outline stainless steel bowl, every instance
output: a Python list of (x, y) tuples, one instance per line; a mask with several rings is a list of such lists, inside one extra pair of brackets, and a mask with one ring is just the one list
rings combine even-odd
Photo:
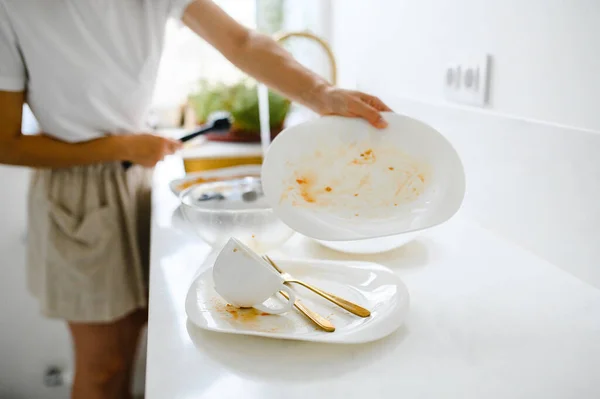
[(225, 244), (230, 237), (234, 237), (258, 252), (264, 252), (280, 246), (292, 236), (294, 232), (277, 217), (265, 200), (259, 178), (248, 177), (243, 179), (202, 184), (188, 188), (180, 194), (181, 208), (185, 218), (195, 233), (212, 247), (219, 247)]

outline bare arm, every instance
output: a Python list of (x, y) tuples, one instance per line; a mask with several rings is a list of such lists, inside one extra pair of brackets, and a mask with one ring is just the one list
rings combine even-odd
[(362, 117), (379, 127), (386, 125), (381, 119), (379, 112), (391, 110), (377, 98), (363, 93), (343, 90), (332, 87), (328, 82), (299, 63), (282, 47), (271, 38), (248, 29), (237, 22), (210, 0), (195, 0), (185, 11), (183, 18), (185, 24), (219, 51), (232, 63), (248, 74), (290, 98), (308, 107), (321, 114), (333, 114)]
[(79, 144), (65, 143), (43, 135), (33, 136), (26, 136), (21, 134), (22, 111), (24, 100), (24, 92), (6, 92), (0, 91), (0, 163), (5, 164), (43, 168), (59, 168), (103, 162), (117, 161), (125, 158), (124, 149), (113, 136)]
[(66, 143), (44, 135), (30, 136), (23, 135), (21, 131), (22, 117), (22, 110), (24, 102), (24, 92), (0, 92), (0, 164), (4, 164), (40, 168), (61, 168), (99, 163), (128, 160), (147, 166), (152, 166), (168, 153), (172, 153), (179, 146), (169, 140), (150, 135), (136, 136), (111, 136), (81, 143)]

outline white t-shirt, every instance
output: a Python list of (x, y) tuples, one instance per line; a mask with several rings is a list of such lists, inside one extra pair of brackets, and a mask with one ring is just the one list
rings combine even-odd
[(40, 125), (42, 132), (64, 141), (81, 142), (112, 134), (139, 132), (145, 129), (145, 119), (152, 96), (162, 49), (165, 26), (169, 16), (180, 18), (190, 0), (0, 0), (0, 91), (26, 91), (28, 103)]

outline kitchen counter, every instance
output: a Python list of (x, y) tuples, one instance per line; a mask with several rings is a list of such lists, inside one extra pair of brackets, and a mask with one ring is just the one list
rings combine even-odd
[(188, 287), (211, 249), (203, 242), (174, 228), (172, 216), (179, 202), (168, 190), (168, 181), (184, 173), (180, 160), (172, 158), (157, 168), (154, 183), (146, 399), (259, 399), (352, 398), (535, 399), (600, 399), (600, 291), (528, 252), (457, 216), (449, 222), (424, 234), (402, 248), (387, 254), (357, 257), (336, 253), (300, 237), (294, 237), (275, 255), (305, 258), (370, 260), (390, 267), (404, 280), (411, 294), (411, 306), (406, 323), (400, 330), (385, 339), (365, 345), (330, 345), (237, 336), (205, 332), (187, 322), (184, 303)]

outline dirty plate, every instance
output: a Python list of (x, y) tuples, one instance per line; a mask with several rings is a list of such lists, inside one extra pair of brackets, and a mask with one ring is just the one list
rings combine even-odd
[(322, 118), (288, 128), (272, 142), (262, 168), (262, 183), (267, 200), (284, 223), (305, 236), (324, 241), (348, 241), (396, 235), (420, 230), (438, 225), (453, 216), (461, 205), (465, 191), (465, 179), (463, 167), (457, 152), (443, 135), (424, 123), (406, 116), (390, 113), (383, 114), (390, 126), (382, 130), (371, 127), (364, 120), (331, 116)]
[(261, 165), (244, 165), (218, 169), (188, 174), (182, 178), (176, 179), (170, 182), (170, 188), (173, 193), (178, 196), (184, 190), (196, 184), (208, 183), (241, 178), (249, 176), (254, 177), (260, 177), (261, 169)]
[(409, 296), (406, 286), (391, 270), (378, 264), (362, 262), (340, 262), (315, 260), (307, 261), (274, 259), (276, 263), (295, 277), (363, 306), (373, 312), (369, 318), (361, 318), (353, 315), (303, 288), (292, 285), (305, 305), (330, 320), (336, 326), (336, 331), (332, 333), (322, 331), (306, 318), (295, 310), (282, 315), (266, 315), (254, 309), (237, 309), (228, 305), (214, 290), (212, 276), (212, 268), (208, 268), (197, 277), (191, 286), (186, 299), (186, 310), (189, 321), (201, 328), (217, 332), (268, 337), (271, 338), (336, 343), (362, 343), (380, 339), (392, 333), (403, 324), (409, 308)]

